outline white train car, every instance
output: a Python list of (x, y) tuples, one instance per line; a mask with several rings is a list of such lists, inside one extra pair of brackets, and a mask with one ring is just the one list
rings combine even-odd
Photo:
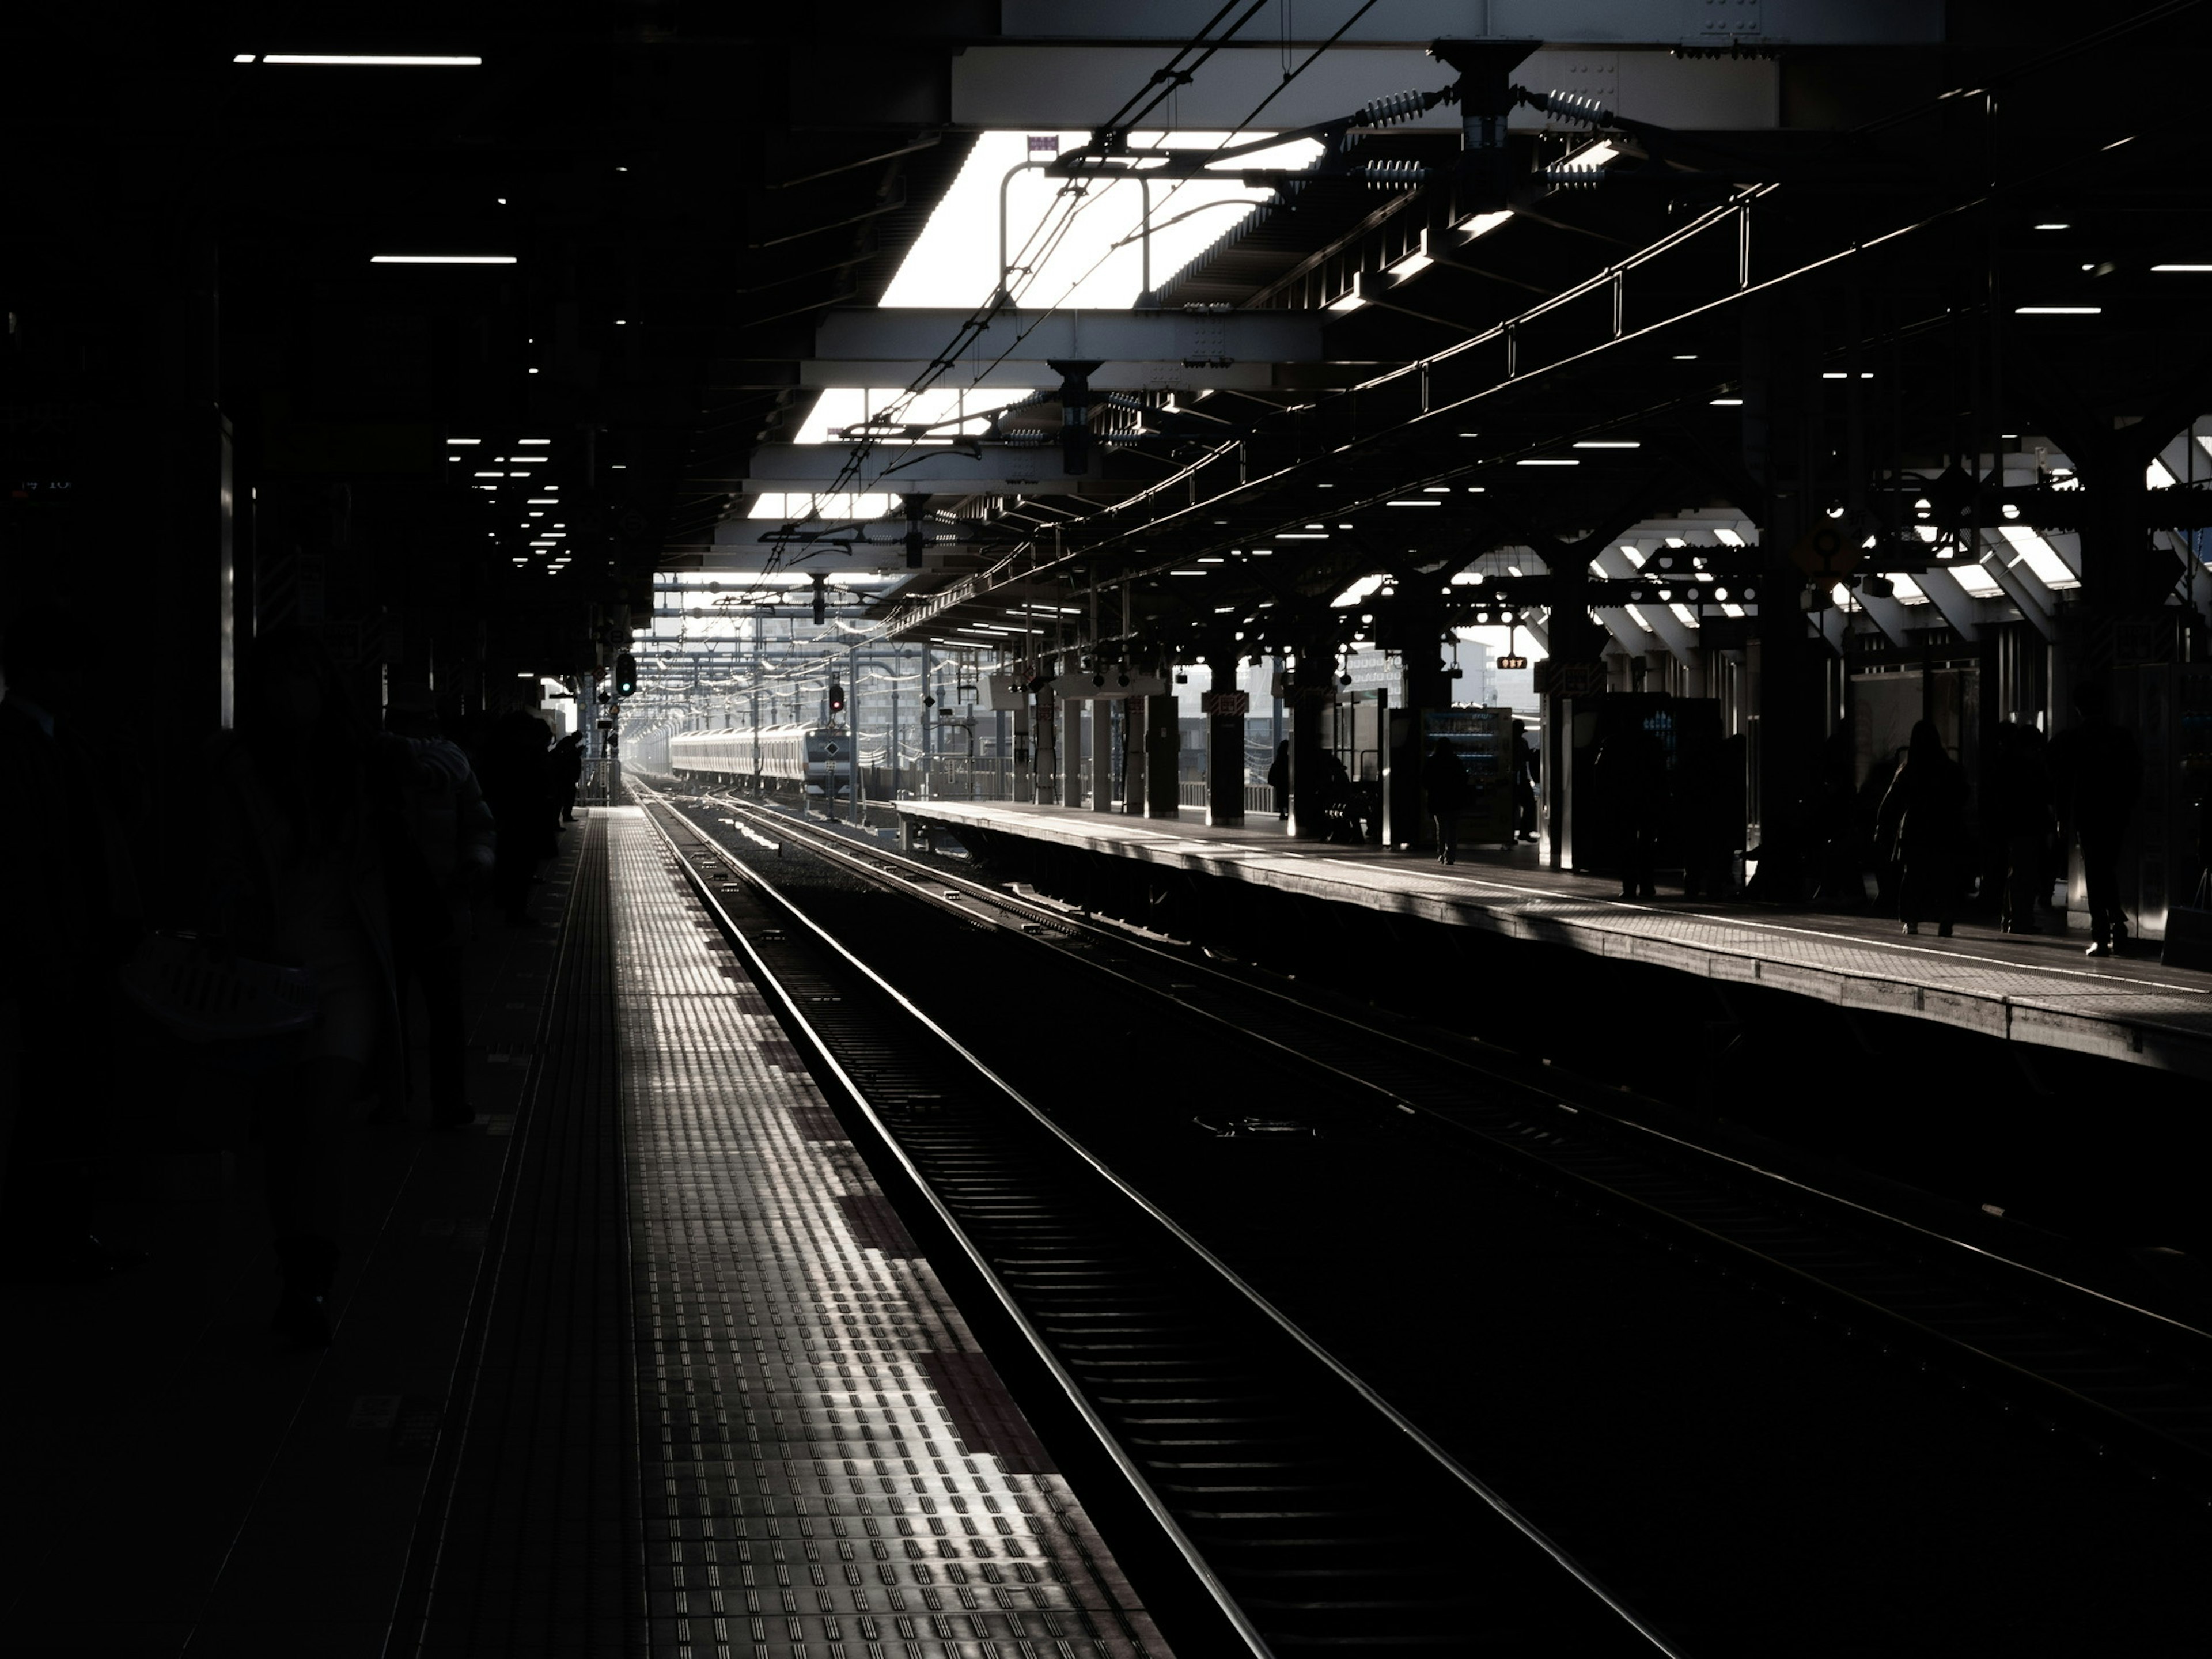
[(669, 770), (678, 777), (702, 783), (749, 784), (758, 779), (803, 789), (809, 797), (842, 799), (848, 791), (854, 738), (842, 726), (794, 723), (758, 729), (731, 727), (678, 733), (669, 739)]

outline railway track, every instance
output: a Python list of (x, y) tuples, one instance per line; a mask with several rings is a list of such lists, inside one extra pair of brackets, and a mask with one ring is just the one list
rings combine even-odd
[[(954, 932), (982, 941), (993, 932), (1031, 942), (985, 945), (961, 968), (929, 946), (935, 973), (1082, 976), (1143, 1020), (1251, 1057), (1255, 1090), (1291, 1103), (1271, 1117), (1221, 1109), (1189, 1114), (1200, 1132), (1294, 1159), (1293, 1144), (1388, 1170), (1424, 1152), (1477, 1166), (1534, 1195), (1528, 1230), (1595, 1221), (1761, 1313), (1875, 1360), (1926, 1397), (1966, 1389), (1988, 1411), (2132, 1466), (2193, 1508), (2208, 1483), (2204, 1333), (2182, 1320), (1943, 1230), (1941, 1218), (1899, 1212), (1623, 1114), (1620, 1092), (1498, 1049), (1379, 1027), (1045, 899), (1011, 893), (815, 825), (720, 799), (699, 803), (680, 828), (729, 900), (769, 902), (767, 885), (812, 864), (921, 898), (971, 925)], [(1197, 1557), (1220, 1564), (1228, 1599), (1316, 1629), (1327, 1623), (1318, 1598), (1279, 1608), (1271, 1591), (1312, 1579), (1294, 1542), (1238, 1543), (1218, 1528), (1260, 1511), (1200, 1507), (1234, 1489), (1279, 1523), (1300, 1520), (1289, 1500), (1348, 1491), (1343, 1420), (1273, 1385), (1285, 1356), (1241, 1340), (1208, 1347), (1216, 1319), (1170, 1317), (1117, 1277), (1103, 1290), (1085, 1275), (1122, 1273), (1119, 1228), (1091, 1232), (1067, 1219), (1042, 1165), (989, 1164), (984, 1148), (1004, 1114), (963, 1124), (947, 1142), (944, 1107), (900, 1105), (901, 1043), (878, 1011), (848, 1036), (856, 1091), (889, 1102), (880, 1115), (903, 1144), (939, 1160), (934, 1178), (981, 1204), (968, 1221), (1010, 1297), (1031, 1298), (1037, 1339), (1061, 1353), (1070, 1382), (1133, 1457)], [(1476, 1490), (1464, 1432), (1431, 1439), (1422, 1427), (1451, 1422), (1458, 1403), (1433, 1380), (1458, 1363), (1451, 1348), (1379, 1359), (1328, 1300), (1357, 1291), (1358, 1270), (1298, 1255), (1253, 1201), (1176, 1176), (1190, 1150), (1142, 1146), (1097, 1115), (1023, 1100), (1022, 1111), (1094, 1166), (1122, 1170), (1163, 1225), (1188, 1233), (1227, 1279), (1277, 1293), (1276, 1331), (1302, 1328), (1310, 1355), (1355, 1354), (1336, 1379), (1440, 1455), (1465, 1492)], [(1465, 1602), (1434, 1595), (1459, 1578), (1432, 1558), (1394, 1577), (1379, 1563), (1419, 1556), (1370, 1548), (1339, 1583), (1364, 1588), (1334, 1607), (1339, 1640), (1382, 1607), (1431, 1609), (1393, 1636), (1466, 1652)], [(1632, 1572), (1613, 1576), (1656, 1641), (1698, 1637), (1698, 1612)], [(1218, 1422), (1157, 1420), (1237, 1399), (1273, 1403), (1230, 1433)], [(795, 918), (817, 916), (836, 933), (838, 902), (808, 889), (781, 901), (787, 942)], [(1081, 967), (1010, 968), (1013, 948)], [(1194, 1456), (1190, 1439), (1234, 1445), (1235, 1457)], [(922, 1097), (958, 1097), (940, 1079)], [(1388, 1146), (1347, 1145), (1380, 1133)]]
[[(1176, 994), (1179, 1014), (1302, 1062), (1338, 1088), (1471, 1143), (1566, 1200), (1600, 1203), (1626, 1224), (1836, 1320), (2085, 1440), (2098, 1454), (2118, 1453), (2154, 1480), (2178, 1480), (2212, 1504), (2212, 1317), (2157, 1307), (2088, 1280), (2081, 1263), (2037, 1261), (2033, 1237), (1983, 1217), (1949, 1214), (1894, 1192), (1854, 1194), (1835, 1170), (1788, 1171), (1710, 1144), (1654, 1101), (1624, 1116), (1623, 1091), (1477, 1042), (1454, 1043), (1319, 1006), (1060, 904), (1012, 894), (801, 822), (786, 830), (793, 845), (975, 921), (1046, 942), (1084, 942), (1088, 967), (1149, 994)], [(754, 817), (784, 822), (738, 800), (720, 799), (738, 828)]]
[(725, 847), (686, 816), (658, 802), (654, 814), (675, 861), (786, 1017), (1013, 1318), (1231, 1626), (1255, 1655), (1320, 1647), (1411, 1654), (1481, 1651), (1643, 1655), (1682, 1651), (1224, 1262), (757, 876), (737, 881)]

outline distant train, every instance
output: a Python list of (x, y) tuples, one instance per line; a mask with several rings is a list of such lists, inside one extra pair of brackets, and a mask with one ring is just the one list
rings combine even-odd
[[(838, 799), (848, 793), (854, 738), (846, 728), (835, 725), (793, 723), (754, 729), (733, 727), (678, 733), (669, 738), (669, 769), (677, 776), (702, 782), (746, 783), (758, 777), (791, 786), (802, 786), (808, 795)], [(863, 751), (862, 765), (875, 758)]]

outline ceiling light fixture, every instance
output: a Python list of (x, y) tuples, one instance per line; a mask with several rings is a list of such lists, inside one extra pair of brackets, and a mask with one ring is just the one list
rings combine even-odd
[(2212, 273), (2212, 264), (2195, 263), (2167, 263), (2154, 264), (2151, 269), (2154, 272), (2173, 273)]
[(515, 256), (404, 254), (371, 255), (370, 263), (407, 264), (514, 264), (518, 263)]
[(1573, 447), (1581, 449), (1640, 449), (1640, 441), (1577, 441)]
[(1401, 499), (1387, 501), (1386, 505), (1395, 507), (1439, 507), (1443, 503), (1430, 500)]
[(312, 66), (438, 67), (480, 66), (483, 61), (480, 57), (361, 54), (289, 54), (269, 53), (261, 58), (264, 64)]
[(2092, 306), (2074, 307), (2065, 306), (2022, 306), (2015, 308), (2015, 314), (2030, 315), (2096, 315), (2101, 313), (2101, 307)]

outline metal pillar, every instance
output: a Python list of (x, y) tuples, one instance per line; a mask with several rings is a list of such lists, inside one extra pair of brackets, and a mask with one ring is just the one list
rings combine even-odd
[(1113, 764), (1112, 735), (1114, 701), (1103, 698), (1091, 699), (1091, 745), (1093, 796), (1091, 805), (1093, 811), (1109, 814), (1116, 810), (1112, 785)]
[(1171, 819), (1179, 817), (1178, 759), (1180, 739), (1177, 699), (1170, 693), (1130, 699), (1133, 706), (1140, 702), (1144, 707), (1146, 764), (1146, 817)]
[(1244, 818), (1245, 725), (1249, 702), (1237, 684), (1240, 657), (1232, 644), (1217, 647), (1207, 653), (1212, 686), (1206, 701), (1206, 823), (1210, 825), (1243, 825)]
[(1061, 706), (1065, 712), (1060, 720), (1060, 756), (1061, 771), (1059, 802), (1071, 811), (1083, 805), (1082, 767), (1084, 733), (1081, 705), (1073, 700), (1064, 700)]

